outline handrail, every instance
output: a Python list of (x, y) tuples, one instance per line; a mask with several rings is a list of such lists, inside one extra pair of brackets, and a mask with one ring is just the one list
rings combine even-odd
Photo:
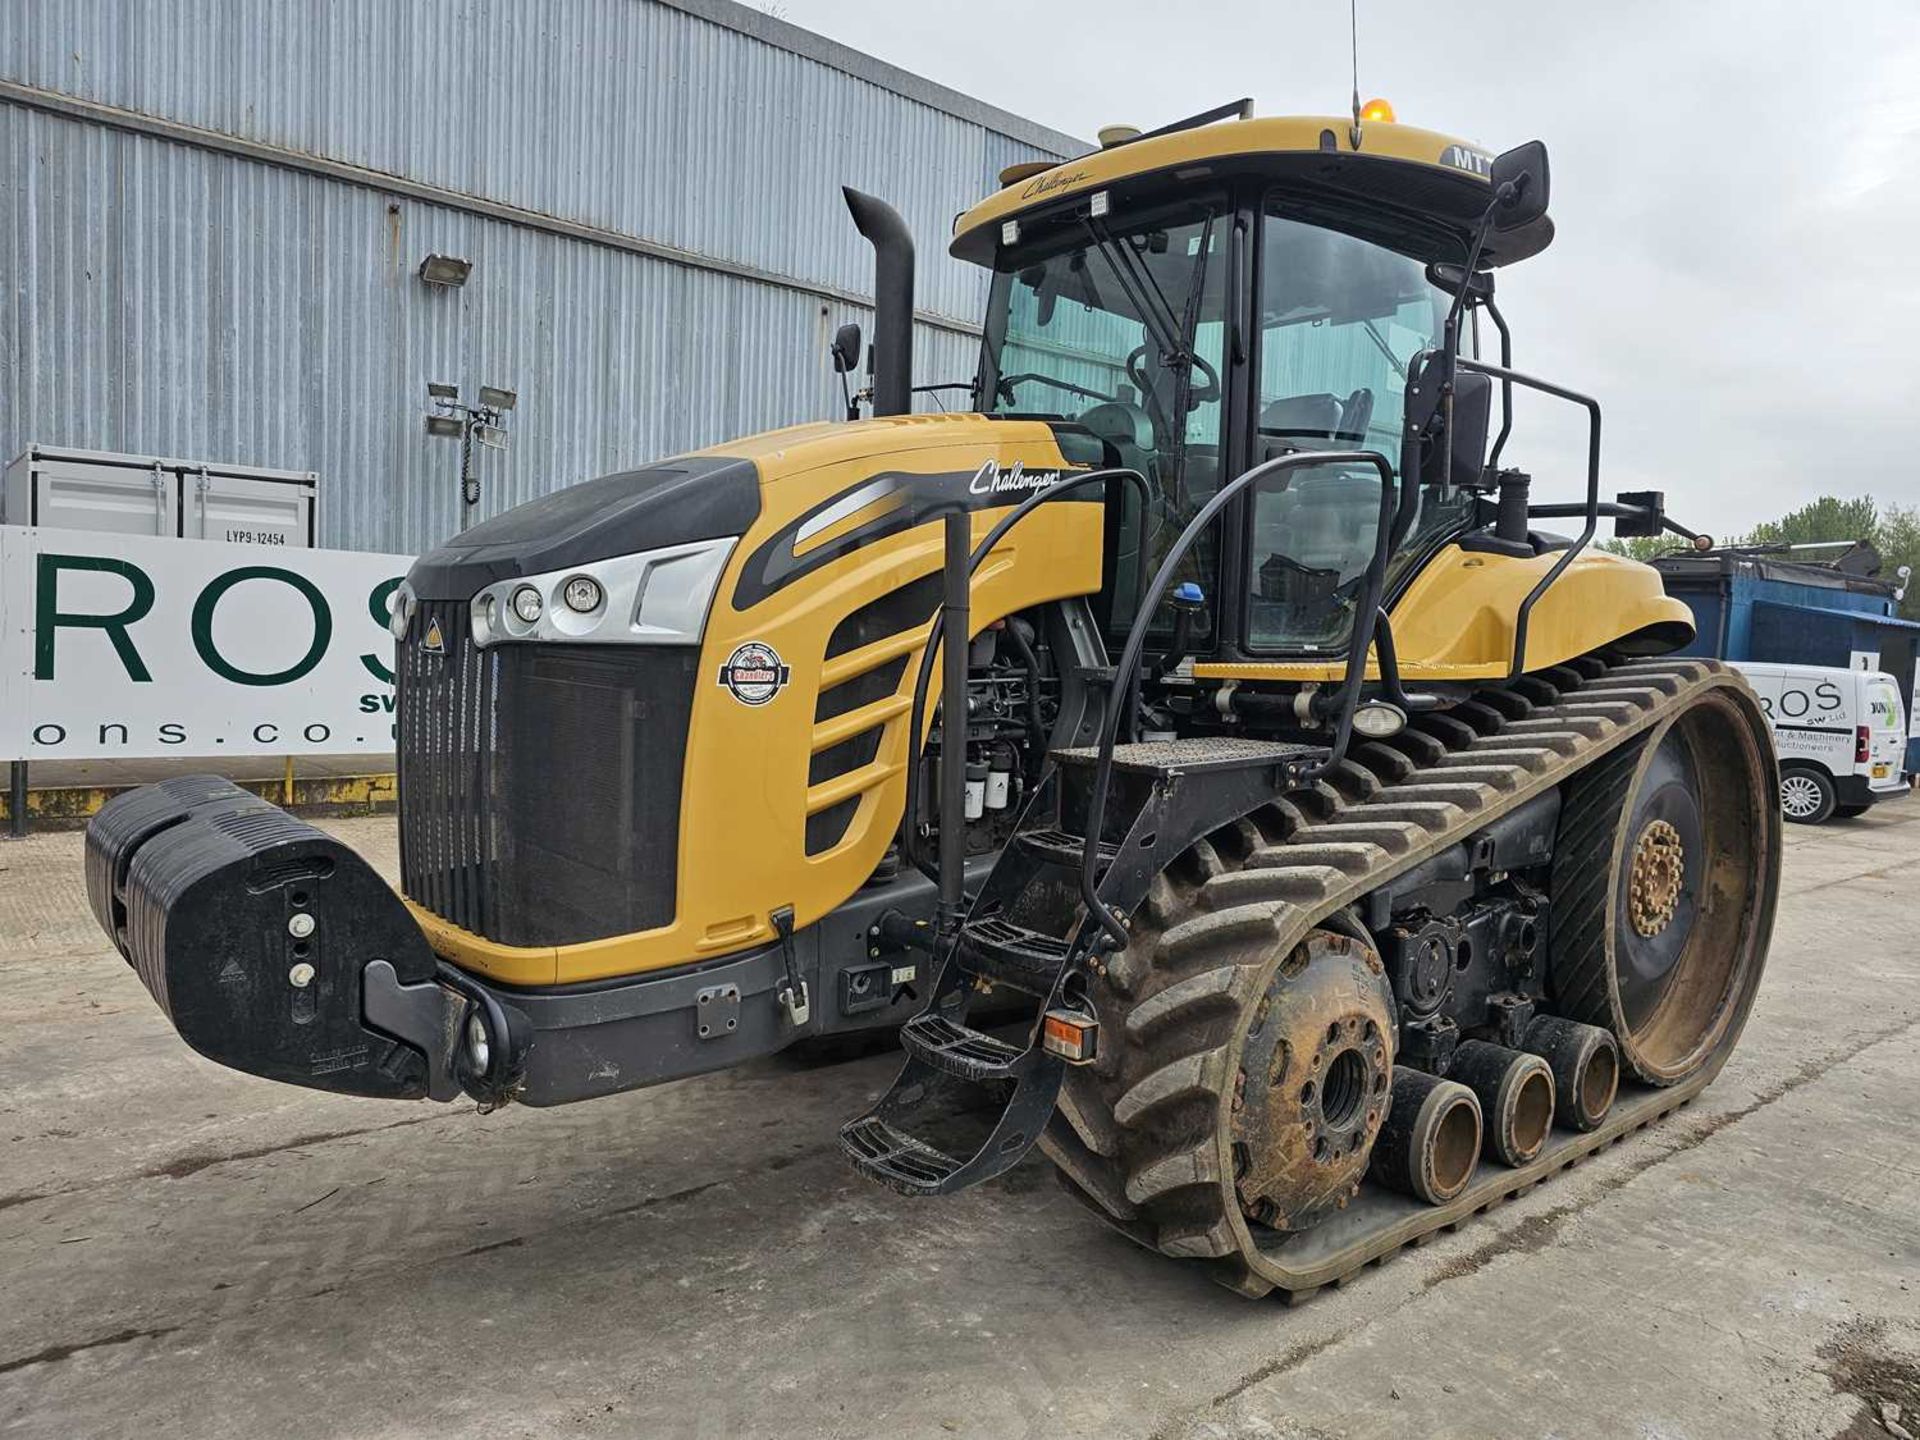
[(1508, 683), (1523, 674), (1531, 611), (1539, 599), (1595, 536), (1600, 516), (1600, 479), (1601, 407), (1596, 399), (1511, 369), (1461, 357), (1457, 363), (1463, 368), (1559, 398), (1587, 409), (1589, 420), (1587, 495), (1584, 507), (1585, 529), (1522, 601), (1516, 616), (1514, 649), (1507, 678)]
[[(1289, 766), (1289, 778), (1296, 784), (1313, 782), (1342, 761), (1350, 737), (1353, 713), (1365, 678), (1365, 663), (1378, 613), (1386, 563), (1392, 544), (1396, 481), (1392, 464), (1376, 451), (1294, 452), (1254, 466), (1220, 488), (1196, 514), (1176, 540), (1141, 599), (1115, 671), (1114, 693), (1125, 693), (1140, 663), (1154, 614), (1182, 559), (1216, 516), (1232, 499), (1254, 484), (1290, 470), (1315, 466), (1368, 464), (1379, 472), (1381, 483), (1374, 551), (1365, 574), (1366, 586), (1355, 607), (1344, 676), (1333, 704), (1337, 718), (1334, 741), (1324, 762)], [(1125, 948), (1129, 938), (1122, 922), (1097, 896), (1095, 869), (1121, 714), (1116, 704), (1105, 717), (1083, 839), (1080, 890), (1089, 917), (1095, 919), (1114, 948)]]
[[(1422, 444), (1425, 431), (1437, 411), (1428, 412), (1419, 430), (1408, 423), (1404, 411), (1401, 435), (1401, 468), (1408, 481), (1401, 489), (1392, 523), (1391, 547), (1397, 549), (1411, 531), (1417, 514), (1417, 500), (1422, 472)], [(1427, 348), (1419, 351), (1408, 361), (1405, 374), (1408, 390), (1405, 400), (1408, 406), (1426, 383), (1444, 384), (1435, 365), (1446, 354), (1442, 348)]]
[(1442, 701), (1439, 695), (1428, 693), (1411, 693), (1405, 689), (1399, 670), (1396, 644), (1389, 614), (1383, 605), (1377, 612), (1373, 640), (1379, 663), (1381, 687), (1386, 699), (1409, 714), (1437, 709)]
[[(1497, 471), (1500, 458), (1513, 427), (1512, 378), (1502, 378), (1502, 425), (1489, 452), (1484, 470)], [(1511, 331), (1490, 294), (1482, 304), (1499, 333), (1501, 345), (1500, 366), (1510, 370), (1513, 364)]]
[[(1132, 483), (1140, 495), (1141, 539), (1136, 562), (1136, 595), (1140, 593), (1146, 574), (1146, 516), (1152, 500), (1147, 481), (1139, 472), (1119, 467), (1074, 473), (1026, 497), (995, 525), (968, 557), (966, 578), (968, 582), (984, 559), (1010, 530), (1041, 504), (1069, 491), (1101, 482), (1120, 480)], [(944, 613), (937, 610), (925, 645), (913, 695), (908, 743), (907, 788), (902, 836), (908, 862), (936, 884), (941, 880), (937, 869), (926, 861), (918, 845), (915, 827), (920, 793), (918, 755), (925, 719), (927, 688), (943, 643)]]

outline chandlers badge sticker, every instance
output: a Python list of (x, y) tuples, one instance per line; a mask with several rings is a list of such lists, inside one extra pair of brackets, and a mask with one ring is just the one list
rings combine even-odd
[(790, 669), (770, 646), (758, 641), (742, 644), (719, 669), (719, 683), (730, 691), (737, 700), (752, 707), (767, 704), (790, 680)]

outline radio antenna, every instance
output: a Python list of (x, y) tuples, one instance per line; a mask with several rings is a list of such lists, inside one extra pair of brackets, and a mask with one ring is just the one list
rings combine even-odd
[(1357, 4), (1359, 0), (1350, 0), (1350, 50), (1352, 70), (1352, 93), (1351, 97), (1352, 117), (1350, 138), (1353, 147), (1357, 152), (1361, 143), (1361, 123), (1362, 109), (1358, 84)]

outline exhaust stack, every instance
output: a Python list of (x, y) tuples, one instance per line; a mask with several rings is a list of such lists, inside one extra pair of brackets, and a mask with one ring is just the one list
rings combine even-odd
[(875, 248), (875, 305), (872, 374), (873, 413), (878, 416), (910, 413), (912, 400), (912, 340), (914, 277), (914, 256), (911, 235), (902, 217), (888, 203), (843, 185), (843, 193), (857, 229)]

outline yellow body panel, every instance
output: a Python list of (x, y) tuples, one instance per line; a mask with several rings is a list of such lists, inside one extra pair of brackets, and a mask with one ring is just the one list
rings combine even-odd
[[(840, 905), (868, 879), (897, 830), (904, 802), (909, 700), (926, 634), (926, 624), (827, 659), (828, 638), (850, 612), (942, 568), (942, 527), (936, 518), (873, 539), (800, 573), (743, 610), (735, 606), (737, 587), (764, 545), (795, 561), (813, 560), (888, 508), (884, 500), (866, 505), (803, 538), (786, 534), (811, 511), (880, 477), (945, 477), (948, 485), (983, 498), (982, 466), (1021, 467), (1029, 480), (1067, 467), (1050, 430), (1042, 424), (952, 414), (792, 427), (715, 448), (710, 453), (754, 460), (760, 474), (761, 514), (730, 557), (708, 617), (684, 763), (675, 921), (655, 930), (562, 946), (514, 947), (488, 941), (410, 904), (433, 948), (463, 968), (512, 985), (564, 984), (657, 970), (704, 960), (772, 940), (769, 912), (792, 905), (797, 929), (813, 923)], [(1037, 509), (977, 571), (970, 618), (976, 631), (1010, 613), (1050, 600), (1091, 593), (1100, 587), (1104, 514), (1097, 489)], [(790, 669), (791, 680), (763, 705), (744, 704), (716, 677), (735, 649), (750, 641), (770, 646)], [(907, 664), (892, 692), (847, 714), (816, 721), (818, 692), (904, 655)], [(882, 733), (872, 762), (810, 786), (811, 755), (878, 726)], [(805, 854), (806, 818), (848, 798), (859, 806), (839, 843), (815, 856)], [(975, 544), (1029, 490), (1016, 487), (971, 515)]]
[[(1399, 670), (1405, 681), (1473, 681), (1505, 677), (1510, 667), (1518, 609), (1532, 588), (1559, 558), (1558, 552), (1524, 558), (1466, 551), (1447, 545), (1419, 572), (1390, 612)], [(1656, 626), (1678, 626), (1692, 636), (1693, 616), (1685, 603), (1666, 595), (1656, 570), (1606, 551), (1583, 551), (1533, 608), (1524, 669), (1537, 671)], [(1195, 663), (1195, 678), (1295, 682), (1340, 680), (1344, 667), (1336, 660), (1324, 662)], [(1368, 677), (1378, 677), (1377, 656), (1369, 655)]]
[[(1236, 160), (1259, 155), (1326, 153), (1323, 137), (1331, 132), (1335, 153), (1355, 154), (1349, 117), (1270, 117), (1193, 128), (1080, 156), (1012, 183), (959, 216), (954, 228), (956, 254), (966, 247), (967, 238), (1030, 207), (1080, 192), (1089, 192), (1136, 175)], [(1360, 153), (1373, 157), (1425, 164), (1485, 185), (1486, 173), (1479, 166), (1492, 160), (1490, 153), (1455, 138), (1416, 127), (1372, 121), (1363, 127)], [(1464, 161), (1471, 157), (1475, 168), (1442, 159), (1450, 153)]]

